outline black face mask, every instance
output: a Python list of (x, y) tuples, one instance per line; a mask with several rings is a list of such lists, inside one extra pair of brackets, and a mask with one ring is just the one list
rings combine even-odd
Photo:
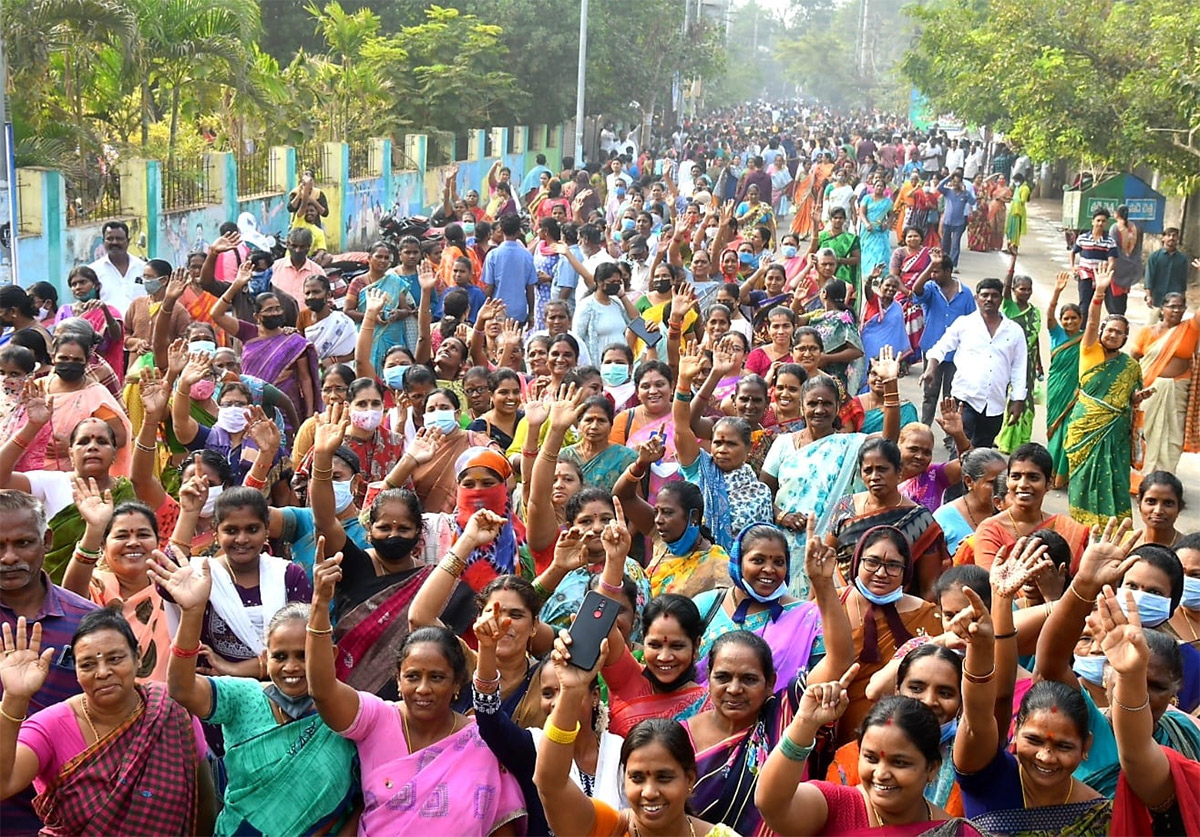
[(315, 299), (306, 299), (305, 304), (307, 308), (314, 312), (319, 312), (325, 309), (328, 300), (324, 298), (317, 298)]
[(604, 286), (605, 293), (611, 296), (619, 295), (623, 287), (621, 283), (606, 283)]
[(671, 293), (671, 284), (670, 280), (662, 280), (654, 283), (653, 290), (658, 293), (662, 294)]
[(409, 537), (394, 536), (383, 539), (372, 538), (370, 542), (378, 557), (383, 561), (396, 562), (402, 560), (410, 556), (419, 539), (419, 536)]
[(60, 361), (55, 363), (55, 374), (64, 381), (73, 382), (79, 381), (84, 376), (86, 369), (86, 363), (79, 361)]
[(283, 314), (276, 315), (270, 315), (261, 317), (261, 323), (263, 327), (268, 330), (275, 330), (283, 327), (285, 319)]

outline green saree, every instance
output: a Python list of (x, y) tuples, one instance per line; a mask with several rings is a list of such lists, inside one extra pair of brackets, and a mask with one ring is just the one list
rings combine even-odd
[(1014, 423), (1006, 422), (996, 440), (996, 446), (1001, 452), (1008, 454), (1031, 439), (1034, 421), (1034, 393), (1039, 345), (1039, 336), (1042, 320), (1041, 311), (1031, 304), (1023, 310), (1012, 299), (1005, 299), (1002, 304), (1002, 313), (1021, 327), (1026, 336), (1028, 355), (1026, 381), (1026, 392), (1025, 407), (1018, 421)]
[[(61, 584), (68, 563), (77, 544), (83, 536), (86, 526), (76, 506), (72, 504), (58, 512), (48, 523), (53, 535), (53, 548), (46, 553), (43, 568), (55, 584)], [(112, 479), (112, 496), (115, 505), (137, 499), (132, 483), (128, 478), (118, 476)]]
[(1049, 331), (1052, 348), (1046, 382), (1046, 416), (1047, 446), (1054, 462), (1054, 475), (1057, 480), (1065, 480), (1069, 473), (1065, 444), (1067, 420), (1075, 403), (1079, 384), (1079, 351), (1082, 338), (1081, 332), (1071, 337), (1060, 325)]
[(1065, 448), (1070, 471), (1069, 492), (1070, 516), (1084, 525), (1104, 525), (1110, 517), (1122, 518), (1132, 516), (1129, 490), (1132, 449), (1132, 397), (1141, 387), (1141, 369), (1137, 361), (1122, 353), (1106, 360), (1101, 345), (1081, 349), (1081, 369), (1079, 394), (1066, 429)]

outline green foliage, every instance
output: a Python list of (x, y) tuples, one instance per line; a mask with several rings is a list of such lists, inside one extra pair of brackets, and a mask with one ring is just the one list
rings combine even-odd
[(1184, 141), (1188, 130), (1200, 129), (1200, 5), (1166, 0), (1136, 0), (1062, 4), (1051, 0), (995, 0), (987, 5), (957, 0), (943, 0), (931, 6), (912, 6), (910, 13), (921, 34), (903, 60), (903, 72), (941, 112), (951, 112), (971, 123), (993, 126), (1014, 138), (1037, 159), (1068, 158), (1091, 168), (1129, 169), (1148, 164), (1172, 178), (1181, 189), (1197, 181), (1199, 149), (1189, 152), (1172, 141), (1172, 136)]

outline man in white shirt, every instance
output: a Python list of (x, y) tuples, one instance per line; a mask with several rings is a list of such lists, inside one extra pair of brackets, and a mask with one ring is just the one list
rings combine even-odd
[(607, 191), (609, 195), (615, 195), (619, 183), (627, 189), (633, 182), (632, 176), (622, 170), (624, 165), (620, 158), (613, 158), (610, 162), (610, 172), (606, 178)]
[(579, 275), (579, 280), (575, 288), (575, 305), (576, 309), (584, 298), (595, 291), (594, 271), (600, 264), (616, 261), (603, 246), (603, 230), (595, 224), (586, 224), (579, 228), (579, 248), (582, 261), (569, 247), (563, 254)]
[(969, 153), (964, 162), (964, 180), (968, 182), (973, 181), (976, 176), (981, 172), (984, 162), (985, 154), (981, 144), (977, 142), (973, 142)]
[(965, 159), (964, 149), (960, 145), (960, 141), (956, 138), (950, 140), (950, 144), (946, 154), (946, 167), (951, 174), (956, 170), (964, 167)]
[(927, 354), (927, 366), (920, 380), (923, 387), (929, 386), (935, 378), (937, 368), (950, 352), (954, 352), (956, 370), (950, 393), (959, 402), (965, 432), (974, 447), (991, 447), (1004, 422), (1007, 400), (1009, 422), (1016, 422), (1024, 410), (1027, 396), (1026, 369), (1028, 361), (1026, 339), (1022, 328), (1000, 313), (1004, 284), (997, 278), (985, 278), (978, 283), (975, 296), (977, 310), (954, 321)]
[(125, 221), (113, 220), (105, 223), (102, 228), (102, 235), (107, 255), (90, 264), (100, 281), (100, 299), (121, 311), (126, 311), (134, 299), (147, 295), (142, 283), (146, 262), (128, 253), (129, 231)]

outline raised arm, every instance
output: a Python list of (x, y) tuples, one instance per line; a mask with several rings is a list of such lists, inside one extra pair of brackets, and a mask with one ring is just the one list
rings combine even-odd
[(1088, 620), (1094, 639), (1099, 642), (1115, 675), (1110, 712), (1122, 773), (1136, 795), (1150, 810), (1161, 810), (1171, 803), (1177, 792), (1172, 781), (1170, 762), (1153, 736), (1155, 724), (1149, 707), (1148, 674), (1150, 651), (1142, 627), (1137, 604), (1131, 591), (1123, 590), (1126, 608), (1122, 611), (1112, 587), (1106, 584), (1097, 603), (1097, 610)]
[(660, 460), (665, 450), (665, 442), (661, 435), (655, 434), (636, 446), (637, 460), (626, 468), (615, 483), (613, 491), (614, 497), (623, 502), (631, 524), (642, 534), (648, 534), (654, 530), (654, 508), (639, 495), (638, 490), (651, 465)]
[(837, 562), (835, 549), (824, 542), (816, 533), (817, 520), (815, 514), (807, 516), (806, 529), (805, 569), (811, 583), (811, 593), (818, 607), (826, 651), (826, 656), (809, 672), (808, 679), (818, 683), (838, 679), (849, 669), (855, 658), (853, 631), (834, 582), (834, 574)]
[(948, 460), (945, 465), (944, 475), (950, 485), (957, 485), (962, 479), (962, 462), (961, 457), (973, 447), (965, 432), (959, 405), (956, 399), (948, 397), (941, 402), (940, 413), (935, 419), (937, 423), (947, 435), (955, 443), (957, 458)]
[(42, 628), (41, 623), (34, 623), (29, 633), (24, 615), (17, 618), (15, 633), (7, 622), (3, 623), (0, 644), (0, 683), (3, 687), (0, 709), (4, 713), (0, 718), (0, 799), (7, 799), (28, 787), (33, 781), (39, 771), (39, 759), (32, 749), (17, 742), (20, 724), (26, 719), (31, 698), (43, 687), (50, 669), (55, 648), (41, 648)]
[(996, 675), (997, 671), (994, 632), (989, 612), (976, 592), (964, 585), (962, 590), (970, 605), (950, 625), (965, 643), (967, 649), (963, 667), (962, 699), (963, 711), (954, 745), (953, 757), (955, 768), (964, 773), (978, 772), (988, 765), (996, 754), (1001, 739), (994, 713), (997, 691)]
[(85, 531), (69, 561), (64, 574), (62, 587), (86, 599), (90, 598), (89, 587), (95, 566), (103, 551), (104, 532), (113, 516), (114, 504), (111, 490), (100, 491), (94, 478), (86, 479), (72, 477), (72, 493), (75, 506), (85, 525)]
[(930, 254), (931, 260), (929, 264), (921, 272), (913, 284), (912, 291), (915, 296), (921, 296), (925, 286), (929, 279), (932, 272), (933, 265), (940, 262), (943, 254), (939, 248), (931, 248)]
[(161, 370), (167, 369), (169, 365), (169, 348), (171, 341), (171, 325), (174, 311), (189, 282), (186, 269), (178, 268), (172, 273), (168, 282), (163, 303), (159, 311), (152, 319), (151, 346), (154, 356), (154, 366)]
[(677, 460), (682, 467), (690, 467), (698, 458), (700, 451), (699, 442), (691, 426), (691, 418), (692, 384), (700, 372), (702, 354), (698, 343), (694, 343), (682, 350), (679, 365), (679, 370), (672, 405), (672, 416), (674, 425)]
[(318, 536), (313, 577), (313, 598), (306, 633), (305, 661), (309, 692), (322, 719), (331, 730), (340, 733), (349, 728), (357, 717), (360, 709), (360, 699), (357, 691), (337, 678), (332, 637), (333, 630), (330, 620), (330, 608), (336, 585), (342, 581), (342, 555), (339, 551), (326, 560), (325, 536)]
[(822, 727), (836, 722), (849, 706), (848, 688), (860, 668), (856, 662), (836, 681), (810, 684), (805, 690), (795, 715), (777, 745), (771, 752), (761, 770), (755, 792), (754, 802), (767, 825), (778, 834), (817, 834), (822, 832), (828, 820), (829, 811), (826, 798), (815, 786), (803, 780), (808, 759), (816, 744), (816, 735)]
[[(534, 457), (529, 457), (523, 450), (522, 459), (533, 458), (526, 514), (528, 543), (532, 550), (541, 551), (548, 547), (558, 535), (558, 526), (553, 507), (552, 492), (556, 465), (566, 434), (579, 418), (587, 392), (571, 384), (561, 386), (555, 398), (549, 402), (548, 415), (550, 426), (544, 443)], [(537, 448), (541, 421), (536, 428), (530, 423), (525, 446)], [(548, 409), (544, 403), (529, 404), (529, 409), (538, 417)]]
[(1131, 521), (1127, 518), (1119, 523), (1111, 517), (1101, 535), (1098, 526), (1093, 527), (1091, 540), (1081, 559), (1079, 568), (1066, 591), (1056, 603), (1041, 632), (1037, 644), (1035, 678), (1058, 681), (1079, 689), (1078, 680), (1072, 669), (1073, 651), (1096, 599), (1104, 585), (1119, 585), (1126, 571), (1138, 561), (1136, 556), (1130, 557), (1129, 552), (1140, 536), (1140, 531), (1130, 538)]
[[(417, 319), (418, 329), (418, 336), (417, 345), (414, 350), (414, 355), (418, 362), (427, 363), (432, 356), (432, 301), (436, 290), (437, 278), (432, 267), (427, 261), (423, 260), (418, 267), (418, 281), (423, 299), (417, 300), (418, 315)], [(424, 361), (420, 360), (421, 355), (425, 357)]]
[(343, 403), (332, 403), (324, 415), (317, 413), (312, 451), (313, 455), (309, 485), (309, 496), (313, 514), (315, 531), (324, 536), (327, 549), (338, 552), (344, 547), (347, 536), (337, 514), (332, 482), (333, 455), (343, 442), (345, 434), (350, 426), (348, 405)]
[(372, 363), (372, 353), (375, 331), (383, 310), (391, 300), (387, 293), (377, 288), (371, 287), (365, 289), (366, 306), (361, 325), (356, 341), (355, 352), (355, 374), (360, 377), (376, 378), (377, 374)]
[(996, 697), (994, 711), (997, 731), (1007, 731), (1010, 725), (1018, 666), (1019, 640), (1013, 601), (1023, 587), (1045, 571), (1054, 569), (1047, 555), (1048, 548), (1038, 539), (1022, 538), (1010, 549), (1003, 548), (997, 553), (989, 573), (991, 592), (991, 607), (997, 677)]
[(1056, 274), (1055, 281), (1055, 286), (1045, 312), (1045, 319), (1047, 330), (1052, 331), (1058, 327), (1057, 313), (1059, 305), (1059, 299), (1061, 294), (1067, 285), (1071, 277), (1070, 273), (1066, 271), (1062, 271)]
[(1089, 349), (1099, 341), (1099, 331), (1102, 318), (1100, 315), (1107, 290), (1112, 282), (1113, 274), (1112, 268), (1105, 264), (1095, 271), (1095, 286), (1093, 296), (1090, 303), (1090, 310), (1084, 312), (1086, 322), (1082, 344), (1082, 349)]
[(171, 406), (172, 425), (177, 440), (184, 445), (191, 443), (199, 434), (199, 425), (191, 415), (191, 399), (190, 392), (193, 385), (209, 375), (212, 364), (211, 356), (203, 352), (194, 352), (189, 355), (187, 364), (181, 373), (175, 388)]
[(14, 473), (13, 469), (20, 458), (33, 442), (44, 426), (52, 421), (53, 396), (45, 396), (36, 381), (30, 379), (25, 382), (21, 397), (21, 402), (26, 414), (26, 423), (0, 446), (0, 489), (13, 489), (28, 493), (32, 490), (28, 477), (21, 473)]
[(212, 321), (232, 337), (237, 338), (240, 332), (240, 321), (230, 311), (233, 299), (248, 285), (251, 277), (252, 265), (248, 260), (239, 265), (237, 274), (233, 282), (218, 298), (211, 310)]
[(466, 563), (475, 549), (493, 542), (508, 520), (486, 509), (479, 509), (472, 514), (462, 534), (424, 582), (410, 605), (408, 617), (410, 630), (433, 625), (441, 625), (439, 617), (449, 600), (455, 585), (466, 567)]
[(202, 650), (201, 641), (204, 614), (211, 592), (212, 581), (208, 558), (203, 558), (197, 564), (187, 563), (181, 564), (155, 550), (154, 557), (148, 564), (148, 572), (157, 584), (172, 597), (181, 612), (179, 625), (170, 650), (167, 673), (167, 685), (170, 696), (200, 718), (207, 718), (212, 712), (213, 688), (208, 677), (197, 674), (197, 659)]
[(898, 442), (900, 430), (900, 401), (898, 388), (899, 362), (895, 357), (895, 349), (889, 345), (881, 348), (879, 357), (874, 361), (874, 369), (884, 383), (883, 426), (882, 436)]
[(142, 370), (139, 381), (140, 395), (144, 410), (143, 420), (134, 444), (130, 468), (130, 476), (136, 495), (152, 509), (158, 510), (167, 496), (157, 474), (157, 440), (158, 428), (167, 412), (168, 402), (167, 383), (156, 368), (147, 368)]

